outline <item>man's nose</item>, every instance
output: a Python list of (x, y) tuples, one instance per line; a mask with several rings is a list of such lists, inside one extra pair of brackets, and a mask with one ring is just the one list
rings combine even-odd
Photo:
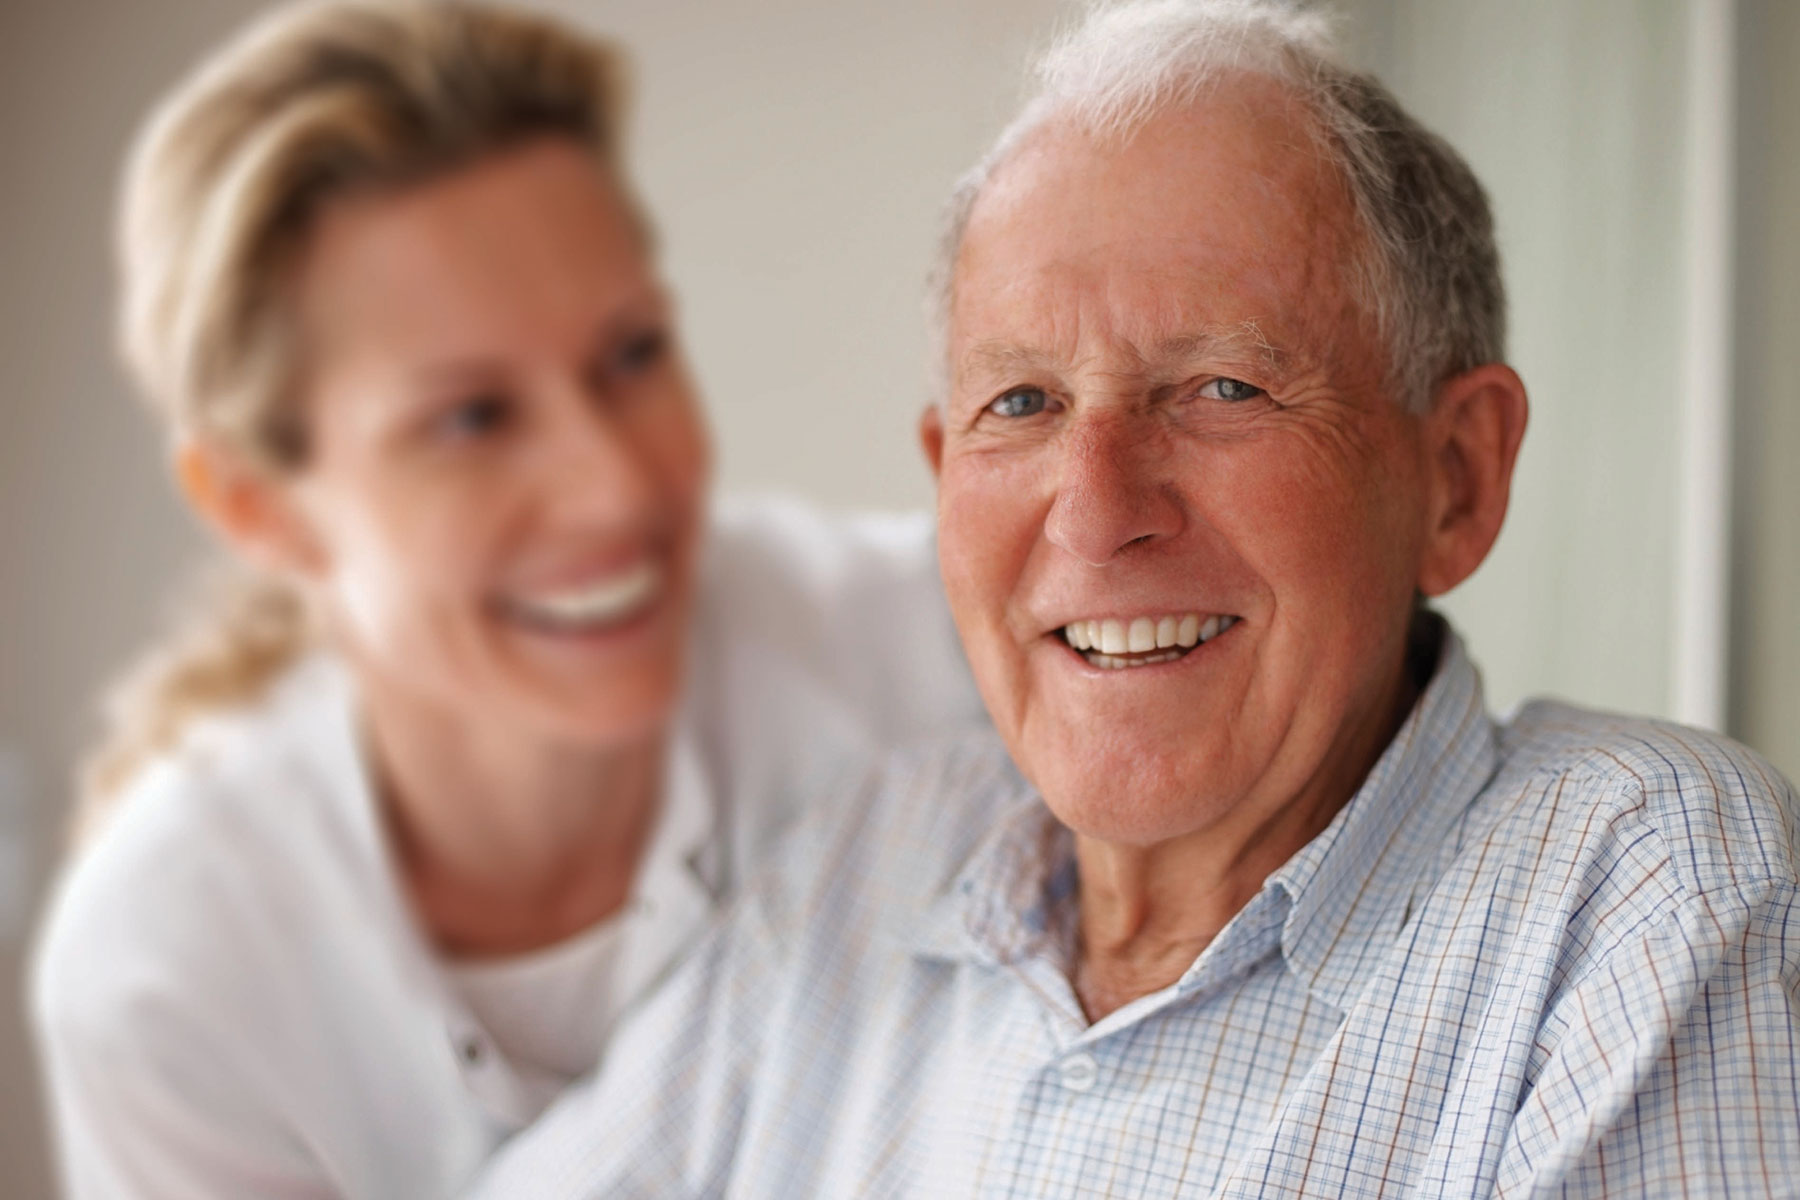
[(1097, 566), (1110, 562), (1128, 546), (1176, 536), (1186, 524), (1173, 481), (1167, 477), (1162, 431), (1148, 427), (1147, 415), (1108, 413), (1085, 417), (1067, 431), (1062, 449), (1057, 493), (1046, 518), (1046, 534), (1051, 542), (1084, 562)]

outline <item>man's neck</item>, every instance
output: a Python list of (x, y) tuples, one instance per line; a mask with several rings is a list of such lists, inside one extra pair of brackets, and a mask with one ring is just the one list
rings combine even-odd
[(1136, 999), (1174, 983), (1240, 910), (1259, 892), (1268, 876), (1326, 827), (1348, 799), (1348, 793), (1332, 802), (1292, 803), (1277, 810), (1259, 829), (1231, 829), (1236, 811), (1218, 826), (1149, 847), (1122, 846), (1077, 835), (1076, 850), (1080, 876), (1079, 947), (1074, 985), (1085, 1012), (1094, 1021)]
[(452, 956), (479, 957), (521, 953), (562, 940), (616, 912), (626, 900), (656, 814), (662, 758), (661, 737), (613, 750), (574, 746), (483, 722), (473, 727), (453, 714), (424, 708), (408, 697), (365, 694), (365, 732), (373, 779), (401, 878), (416, 912), (439, 949)]

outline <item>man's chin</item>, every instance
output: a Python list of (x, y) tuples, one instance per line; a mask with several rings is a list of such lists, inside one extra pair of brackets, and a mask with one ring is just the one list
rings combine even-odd
[(1174, 763), (1118, 765), (1102, 759), (1070, 772), (1041, 776), (1039, 790), (1056, 819), (1081, 837), (1122, 846), (1149, 847), (1197, 833), (1219, 819), (1230, 802), (1200, 792), (1189, 780), (1217, 777), (1202, 766), (1172, 769)]

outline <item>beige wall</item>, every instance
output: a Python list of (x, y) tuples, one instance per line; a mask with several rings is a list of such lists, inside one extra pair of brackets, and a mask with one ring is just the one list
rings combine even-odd
[(972, 162), (1016, 96), (1017, 63), (1069, 5), (1055, 0), (907, 0), (903, 3), (846, 3), (830, 0), (744, 0), (705, 4), (559, 0), (566, 13), (596, 14), (638, 51), (643, 99), (634, 155), (653, 210), (667, 235), (667, 264), (680, 294), (687, 337), (719, 431), (726, 485), (787, 488), (839, 503), (890, 506), (929, 503), (930, 485), (912, 431), (925, 397), (921, 298), (940, 205), (955, 177)]
[[(1067, 6), (1059, 0), (555, 0), (561, 10), (604, 23), (637, 48), (643, 86), (636, 152), (645, 189), (662, 226), (694, 362), (713, 404), (727, 486), (780, 486), (840, 503), (901, 506), (929, 497), (910, 431), (924, 397), (920, 292), (942, 195), (994, 129), (1015, 89), (1016, 62)], [(1495, 558), (1456, 603), (1501, 701), (1548, 688), (1591, 702), (1649, 711), (1665, 708), (1669, 493), (1656, 482), (1670, 455), (1666, 334), (1677, 289), (1664, 239), (1678, 236), (1665, 198), (1676, 185), (1667, 137), (1679, 100), (1677, 47), (1642, 13), (1673, 15), (1675, 0), (1539, 0), (1530, 21), (1508, 0), (1363, 0), (1361, 38), (1423, 115), (1464, 144), (1496, 193), (1516, 307), (1517, 346), (1538, 406), (1512, 523)], [(73, 754), (89, 732), (89, 699), (103, 676), (148, 634), (176, 572), (202, 545), (163, 484), (158, 439), (128, 403), (109, 351), (106, 222), (117, 159), (142, 108), (206, 44), (260, 5), (253, 0), (15, 0), (0, 8), (0, 144), (7, 148), (0, 314), (0, 755), (23, 755), (31, 884), (44, 879)], [(1800, 211), (1794, 128), (1764, 117), (1771, 164), (1749, 233), (1774, 254), (1749, 288), (1762, 320), (1747, 361), (1761, 407), (1745, 455), (1744, 547), (1738, 729), (1799, 770), (1800, 569), (1795, 565), (1797, 418), (1795, 211)], [(17, 1006), (19, 939), (0, 918), (0, 1194), (22, 1200), (49, 1194)], [(1795, 6), (1756, 0), (1774, 39), (1800, 53)], [(1790, 81), (1767, 111), (1800, 112)], [(12, 802), (0, 771), (0, 835)], [(1608, 217), (1627, 209), (1639, 215), (1624, 233)]]
[[(218, 0), (146, 5), (61, 0), (0, 7), (0, 146), (5, 146), (5, 219), (0, 226), (0, 440), (0, 745), (23, 757), (25, 797), (0, 801), (28, 806), (30, 883), (43, 880), (71, 753), (86, 729), (87, 698), (102, 672), (142, 636), (175, 562), (192, 548), (192, 537), (161, 486), (157, 444), (126, 402), (108, 352), (106, 219), (115, 166), (135, 114), (192, 49), (247, 6)], [(19, 941), (16, 921), (0, 923), (0, 1077), (0, 1193), (23, 1200), (50, 1194), (35, 1106), (35, 1084), (19, 1021)]]

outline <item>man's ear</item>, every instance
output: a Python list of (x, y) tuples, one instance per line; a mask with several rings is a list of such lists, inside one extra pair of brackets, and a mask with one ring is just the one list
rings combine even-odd
[(316, 574), (323, 568), (324, 556), (309, 526), (297, 508), (292, 491), (268, 473), (255, 468), (228, 451), (198, 439), (186, 439), (175, 449), (174, 468), (179, 487), (190, 507), (236, 551), (260, 567), (286, 574)]
[(1448, 592), (1475, 571), (1493, 547), (1507, 511), (1511, 479), (1528, 418), (1528, 401), (1523, 383), (1510, 367), (1491, 363), (1451, 378), (1439, 387), (1430, 413), (1424, 419), (1428, 471), (1432, 480), (1433, 506), (1417, 588), (1429, 597)]
[(941, 468), (943, 444), (943, 425), (941, 413), (937, 404), (927, 405), (920, 416), (918, 431), (921, 445), (934, 478), (938, 478)]

